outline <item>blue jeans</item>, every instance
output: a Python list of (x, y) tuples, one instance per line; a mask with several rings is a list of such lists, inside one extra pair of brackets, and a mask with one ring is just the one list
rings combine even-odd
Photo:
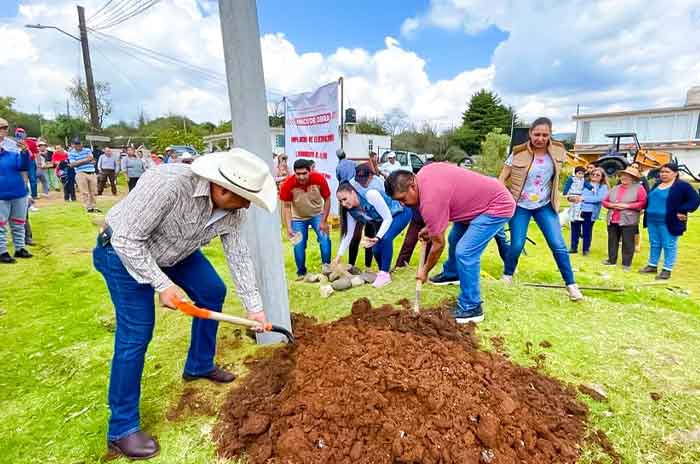
[(662, 249), (664, 254), (664, 261), (663, 270), (672, 271), (674, 265), (677, 257), (677, 246), (679, 237), (671, 234), (668, 229), (665, 223), (659, 223), (648, 221), (647, 226), (650, 245), (650, 252), (648, 264), (656, 268), (660, 260)]
[(330, 236), (320, 230), (321, 219), (322, 215), (318, 215), (306, 220), (292, 219), (292, 228), (293, 232), (298, 232), (302, 234), (302, 239), (298, 244), (294, 246), (294, 256), (297, 269), (297, 275), (300, 276), (306, 275), (307, 271), (306, 264), (306, 250), (308, 238), (308, 228), (312, 227), (316, 235), (320, 248), (322, 264), (330, 264), (331, 258), (331, 243)]
[(393, 220), (388, 230), (380, 240), (372, 247), (374, 256), (379, 266), (379, 271), (389, 272), (393, 256), (393, 240), (407, 227), (411, 220), (412, 216), (412, 212), (410, 208), (404, 207), (402, 211), (397, 215), (393, 216)]
[(16, 252), (25, 247), (25, 228), (27, 217), (27, 196), (10, 200), (0, 200), (0, 254), (8, 252), (7, 239), (6, 227), (9, 226), (13, 240), (14, 248)]
[(448, 258), (443, 267), (443, 273), (449, 276), (459, 276), (461, 291), (458, 300), (458, 305), (462, 310), (469, 311), (481, 305), (480, 292), (480, 259), (489, 241), (502, 231), (509, 218), (501, 218), (483, 214), (473, 219), (470, 223), (454, 223), (448, 237)]
[(518, 206), (510, 221), (511, 243), (509, 254), (505, 264), (504, 275), (509, 276), (513, 275), (517, 266), (520, 255), (524, 247), (531, 218), (535, 220), (551, 250), (561, 275), (566, 285), (574, 284), (575, 280), (568, 251), (562, 233), (558, 215), (549, 203), (539, 208), (532, 210), (526, 209)]
[(37, 188), (37, 172), (36, 161), (30, 159), (28, 165), (28, 169), (27, 174), (29, 182), (31, 195), (32, 199), (37, 199), (38, 195)]
[[(108, 398), (111, 414), (109, 422), (108, 440), (117, 440), (140, 429), (139, 405), (142, 375), (146, 350), (151, 339), (155, 322), (154, 291), (151, 286), (137, 283), (125, 269), (119, 257), (110, 245), (103, 247), (98, 244), (93, 252), (93, 262), (95, 267), (104, 277), (115, 308), (116, 318), (116, 327), (114, 351), (111, 367)], [(198, 250), (174, 266), (162, 269), (174, 283), (183, 289), (196, 305), (220, 312), (226, 295), (225, 285), (205, 256)], [(194, 318), (192, 322), (190, 346), (184, 372), (190, 375), (203, 375), (213, 371), (218, 322)]]
[[(456, 226), (458, 226), (465, 229), (456, 231), (454, 238), (451, 231), (448, 237), (448, 259), (444, 262), (443, 267), (442, 274), (446, 277), (451, 279), (458, 278), (457, 263), (455, 252), (457, 244), (459, 240), (471, 223), (455, 223), (453, 226), (453, 231)], [(502, 227), (494, 236), (497, 246), (499, 255), (504, 264), (510, 248), (510, 244), (505, 231), (505, 227)]]

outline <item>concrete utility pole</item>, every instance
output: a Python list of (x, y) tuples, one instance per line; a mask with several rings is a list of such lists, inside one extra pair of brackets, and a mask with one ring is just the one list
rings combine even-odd
[[(219, 11), (221, 24), (232, 121), (233, 138), (235, 145), (256, 154), (272, 169), (272, 161), (263, 69), (256, 4), (256, 0), (219, 0)], [(262, 295), (264, 307), (269, 321), (291, 330), (289, 303), (280, 234), (280, 214), (270, 213), (253, 206), (249, 212), (245, 227), (246, 238), (255, 261), (257, 282)], [(264, 333), (257, 336), (258, 344), (279, 343), (283, 338), (280, 334)]]
[(90, 118), (91, 126), (96, 129), (100, 127), (98, 115), (96, 94), (89, 50), (87, 30), (86, 28), (85, 13), (84, 7), (80, 6), (77, 6), (81, 45), (86, 77), (86, 85), (88, 94)]

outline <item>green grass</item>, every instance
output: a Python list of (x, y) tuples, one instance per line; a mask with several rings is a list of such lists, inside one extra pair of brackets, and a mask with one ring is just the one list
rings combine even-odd
[[(601, 220), (597, 225), (592, 256), (572, 256), (579, 284), (627, 288), (624, 293), (588, 292), (585, 303), (570, 303), (563, 290), (536, 289), (517, 284), (509, 288), (494, 279), (481, 279), (487, 320), (478, 327), (487, 348), (493, 335), (504, 336), (506, 353), (517, 363), (534, 366), (534, 355), (546, 353), (545, 372), (569, 383), (602, 383), (608, 392), (608, 403), (597, 403), (582, 396), (591, 408), (591, 426), (605, 431), (627, 463), (700, 463), (700, 444), (670, 445), (663, 440), (674, 431), (700, 426), (700, 304), (700, 271), (695, 267), (700, 246), (700, 222), (691, 217), (690, 230), (680, 241), (680, 259), (669, 286), (642, 286), (653, 281), (652, 277), (602, 267), (606, 236)], [(78, 204), (58, 203), (46, 206), (32, 216), (36, 243), (34, 259), (1, 268), (0, 276), (0, 332), (3, 336), (0, 360), (0, 452), (2, 463), (98, 463), (104, 452), (107, 416), (106, 392), (114, 329), (113, 309), (103, 281), (90, 262), (96, 227)], [(217, 418), (191, 415), (170, 422), (165, 415), (177, 403), (184, 387), (180, 377), (189, 341), (189, 320), (184, 315), (158, 308), (156, 330), (147, 355), (141, 403), (142, 426), (159, 437), (163, 452), (153, 463), (218, 463), (209, 433)], [(375, 305), (413, 297), (413, 268), (396, 272), (394, 284), (381, 291), (365, 286), (321, 300), (316, 285), (290, 282), (291, 309), (328, 321), (348, 314), (352, 300), (367, 295)], [(537, 243), (521, 260), (516, 282), (561, 283), (560, 277), (540, 232), (533, 229), (530, 235)], [(234, 328), (220, 327), (218, 361), (241, 374), (245, 372), (242, 360), (259, 349)], [(427, 286), (423, 293), (423, 305), (455, 297), (458, 289)], [(231, 282), (217, 241), (205, 251), (227, 283)], [(497, 278), (503, 269), (492, 244), (482, 262), (484, 271)], [(221, 403), (229, 387), (195, 384), (215, 406)], [(233, 291), (227, 296), (226, 312), (243, 313)], [(586, 446), (582, 462), (591, 463), (602, 456), (595, 447)], [(294, 269), (290, 246), (285, 244), (286, 274), (293, 279)], [(319, 262), (318, 250), (312, 238), (308, 263)], [(646, 246), (633, 265), (644, 265)], [(652, 401), (649, 392), (663, 393), (661, 401)], [(542, 339), (553, 343), (549, 350), (538, 347)], [(531, 354), (526, 353), (526, 342), (534, 344)], [(106, 209), (111, 201), (107, 198), (99, 203)]]

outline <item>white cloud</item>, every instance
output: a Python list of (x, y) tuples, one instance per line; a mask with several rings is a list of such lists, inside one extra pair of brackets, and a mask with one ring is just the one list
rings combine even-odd
[[(407, 19), (402, 28), (405, 42), (386, 36), (383, 48), (372, 52), (359, 48), (341, 47), (329, 54), (298, 51), (282, 31), (260, 37), (266, 80), (270, 92), (285, 94), (307, 91), (344, 75), (346, 106), (355, 106), (360, 116), (378, 116), (398, 108), (417, 123), (427, 120), (440, 127), (459, 121), (469, 96), (482, 87), (495, 90), (527, 120), (543, 114), (553, 118), (559, 130), (571, 129), (577, 103), (586, 111), (675, 105), (683, 103), (686, 88), (700, 83), (700, 49), (693, 38), (700, 29), (700, 8), (695, 0), (675, 0), (665, 3), (636, 0), (590, 2), (571, 0), (547, 5), (501, 0), (433, 0), (428, 10)], [(78, 43), (52, 30), (24, 30), (24, 23), (53, 24), (75, 35), (76, 10), (72, 0), (22, 0), (17, 16), (0, 24), (0, 38), (7, 52), (0, 61), (0, 94), (16, 96), (18, 107), (33, 112), (40, 105), (51, 116), (65, 107), (66, 85), (82, 71)], [(143, 54), (122, 48), (112, 40), (92, 34), (91, 45), (96, 78), (112, 83), (115, 112), (112, 119), (134, 120), (142, 108), (151, 117), (171, 112), (184, 112), (199, 121), (229, 119), (225, 82), (175, 65), (158, 65), (142, 63), (133, 56)], [(216, 2), (201, 0), (164, 0), (143, 15), (104, 32), (224, 75), (223, 52)], [(495, 50), (489, 67), (462, 70), (452, 78), (436, 81), (429, 77), (425, 65), (431, 56), (421, 56), (410, 50), (411, 40), (420, 40), (420, 34), (432, 26), (473, 35), (495, 26), (509, 35)], [(84, 0), (89, 17), (105, 0)]]
[(695, 0), (674, 0), (667, 2), (651, 2), (640, 0), (623, 0), (542, 2), (501, 0), (432, 0), (428, 10), (405, 20), (403, 30), (407, 37), (419, 40), (420, 30), (435, 27), (475, 35), (493, 26), (508, 33), (508, 38), (498, 45), (492, 57), (495, 74), (493, 81), (494, 89), (526, 119), (542, 114), (552, 116), (560, 128), (570, 129), (574, 126), (570, 119), (579, 103), (586, 112), (677, 105), (684, 103), (685, 92), (690, 86), (700, 84), (700, 50), (697, 39), (700, 28), (700, 4)]

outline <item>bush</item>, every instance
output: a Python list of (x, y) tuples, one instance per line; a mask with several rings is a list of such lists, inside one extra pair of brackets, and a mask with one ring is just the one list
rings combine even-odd
[(510, 141), (510, 137), (502, 132), (501, 128), (495, 128), (492, 132), (488, 133), (481, 145), (481, 156), (475, 161), (474, 169), (486, 175), (493, 176), (498, 176), (505, 162)]
[(151, 147), (150, 148), (158, 153), (163, 153), (168, 145), (188, 145), (193, 147), (201, 153), (204, 149), (204, 144), (201, 136), (188, 132), (172, 129), (165, 129), (154, 134), (155, 138)]

